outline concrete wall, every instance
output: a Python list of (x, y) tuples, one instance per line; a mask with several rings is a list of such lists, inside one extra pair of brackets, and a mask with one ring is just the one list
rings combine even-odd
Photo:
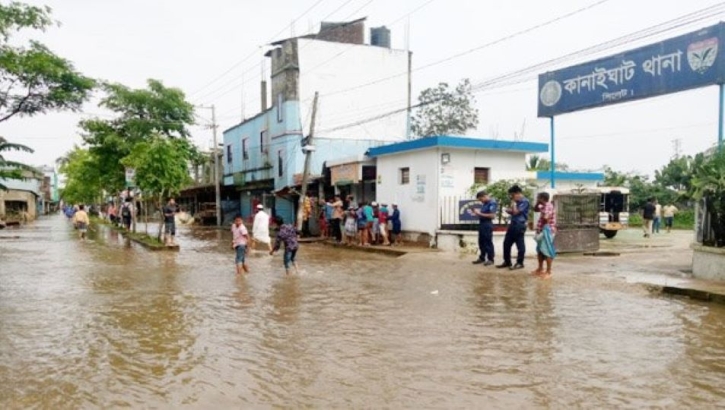
[[(402, 230), (426, 233), (434, 237), (438, 226), (439, 212), (439, 197), (437, 188), (439, 173), (439, 156), (437, 148), (429, 150), (417, 151), (394, 155), (382, 156), (377, 159), (377, 168), (378, 182), (376, 198), (378, 202), (398, 203), (401, 214)], [(410, 171), (410, 180), (408, 184), (402, 184), (400, 180), (400, 168), (408, 167)]]
[[(407, 52), (365, 45), (344, 44), (308, 39), (299, 39), (299, 97), (303, 118), (308, 118), (311, 114), (313, 97), (316, 91), (320, 93), (316, 126), (316, 133), (318, 137), (351, 140), (381, 140), (391, 142), (400, 141), (406, 138), (406, 113), (402, 112), (359, 125), (334, 131), (330, 129), (407, 107)], [(350, 88), (374, 82), (386, 77), (395, 77), (390, 79), (356, 89)], [(306, 133), (309, 129), (309, 121), (305, 121)]]
[[(436, 240), (437, 244), (437, 248), (445, 252), (458, 253), (466, 255), (471, 255), (472, 259), (475, 259), (479, 252), (478, 245), (478, 235), (477, 231), (439, 231)], [(505, 236), (505, 232), (494, 232), (493, 238), (495, 253), (495, 262), (499, 263), (503, 261), (503, 243)], [(536, 243), (534, 239), (534, 233), (531, 231), (527, 231), (525, 238), (527, 258), (536, 256)], [(512, 262), (515, 262), (517, 251), (515, 245), (512, 250)]]
[(704, 246), (696, 244), (692, 246), (693, 250), (693, 278), (718, 281), (725, 281), (725, 248), (717, 248)]
[[(402, 216), (403, 230), (426, 233), (434, 237), (439, 226), (440, 198), (448, 196), (466, 196), (474, 181), (474, 167), (490, 168), (489, 177), (491, 183), (503, 179), (526, 179), (527, 175), (524, 162), (525, 154), (513, 152), (482, 151), (439, 148), (392, 155), (385, 155), (377, 158), (378, 185), (377, 190), (377, 202), (394, 202), (399, 204)], [(400, 168), (410, 167), (410, 182), (407, 186), (400, 184)], [(446, 165), (441, 165), (441, 156), (444, 152), (450, 154), (450, 162)], [(423, 195), (418, 192), (420, 176), (424, 176)]]
[(446, 165), (441, 165), (440, 154), (435, 162), (429, 166), (439, 166), (441, 173), (441, 196), (465, 196), (474, 183), (474, 169), (478, 167), (489, 168), (489, 177), (490, 183), (505, 179), (522, 180), (526, 179), (528, 174), (525, 170), (525, 153), (514, 152), (482, 151), (440, 148), (440, 153), (450, 153), (450, 162)]

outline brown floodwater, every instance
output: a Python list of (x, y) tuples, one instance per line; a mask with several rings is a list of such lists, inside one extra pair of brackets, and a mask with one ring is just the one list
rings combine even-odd
[(548, 282), (532, 279), (525, 274), (472, 269), (470, 261), (432, 255), (415, 255), (393, 258), (304, 244), (299, 255), (301, 274), (286, 277), (280, 258), (254, 252), (250, 257), (251, 275), (235, 278), (228, 233), (212, 229), (180, 228), (181, 253), (152, 253), (99, 226), (87, 243), (80, 243), (64, 217), (49, 217), (21, 229), (0, 231), (0, 236), (19, 235), (20, 239), (0, 238), (0, 408), (266, 408), (270, 407), (361, 408), (713, 408), (725, 405), (725, 308), (653, 295), (638, 286), (590, 276), (562, 276)]

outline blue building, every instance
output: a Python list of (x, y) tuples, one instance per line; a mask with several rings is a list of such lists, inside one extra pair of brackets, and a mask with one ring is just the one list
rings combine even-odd
[[(224, 131), (223, 186), (239, 191), (241, 215), (249, 220), (258, 203), (288, 221), (295, 219), (305, 158), (303, 147), (310, 130), (312, 103), (315, 93), (319, 94), (308, 195), (312, 197), (329, 197), (335, 193), (326, 171), (326, 162), (362, 155), (370, 148), (403, 140), (406, 136), (406, 115), (404, 110), (376, 119), (397, 107), (392, 106), (406, 100), (408, 90), (405, 76), (377, 85), (371, 80), (393, 76), (407, 70), (409, 52), (365, 44), (364, 19), (343, 23), (323, 23), (320, 33), (277, 41), (265, 55), (270, 60), (270, 89), (268, 93), (266, 80), (262, 82), (262, 100), (260, 113)], [(267, 106), (268, 94), (272, 95), (271, 104)], [(360, 84), (370, 84), (363, 87), (354, 87)]]

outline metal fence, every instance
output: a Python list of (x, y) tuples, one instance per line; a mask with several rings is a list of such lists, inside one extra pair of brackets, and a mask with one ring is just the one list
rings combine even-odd
[(480, 203), (474, 198), (463, 196), (446, 196), (441, 198), (440, 215), (439, 223), (440, 229), (447, 230), (477, 230), (478, 218), (467, 212), (471, 209), (471, 205), (476, 205)]
[(560, 194), (555, 197), (555, 202), (557, 222), (557, 228), (560, 230), (575, 229), (598, 228), (599, 224), (599, 218), (600, 194)]

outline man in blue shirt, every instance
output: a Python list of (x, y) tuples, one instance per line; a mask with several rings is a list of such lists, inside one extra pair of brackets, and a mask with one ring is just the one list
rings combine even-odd
[[(503, 256), (504, 260), (502, 264), (497, 266), (497, 268), (508, 268), (512, 270), (524, 269), (525, 245), (525, 234), (527, 226), (530, 204), (527, 198), (523, 195), (523, 191), (517, 184), (510, 188), (508, 192), (512, 200), (511, 207), (505, 210), (512, 217), (505, 236), (503, 248), (504, 255)], [(516, 264), (512, 266), (511, 259), (511, 248), (515, 242), (518, 252)]]
[(482, 191), (477, 194), (477, 198), (482, 204), (480, 209), (474, 209), (473, 213), (479, 217), (479, 232), (478, 241), (480, 253), (479, 258), (472, 264), (482, 264), (486, 266), (494, 265), (494, 254), (495, 256), (493, 241), (493, 221), (496, 216), (497, 210), (497, 205), (495, 201), (490, 198), (487, 192)]

